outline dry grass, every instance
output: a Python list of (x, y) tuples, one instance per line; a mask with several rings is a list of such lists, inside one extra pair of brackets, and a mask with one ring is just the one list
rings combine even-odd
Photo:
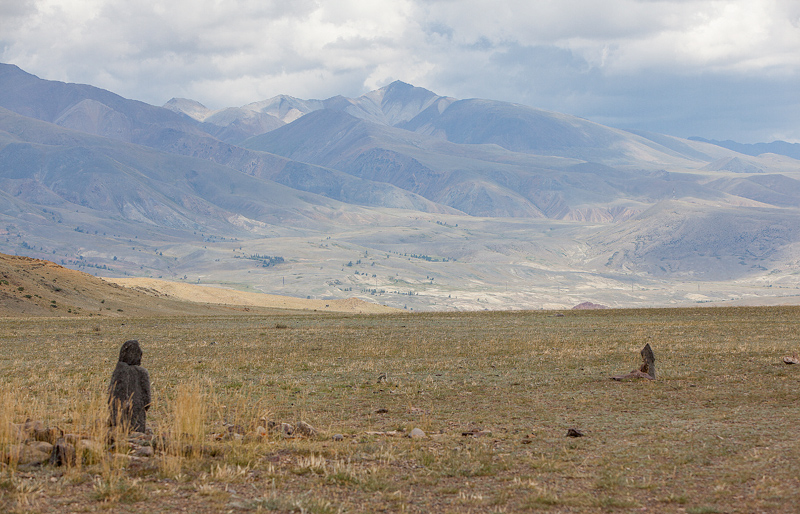
[(131, 278), (104, 278), (105, 281), (144, 293), (187, 302), (198, 302), (214, 305), (243, 306), (279, 309), (310, 310), (329, 312), (364, 313), (373, 314), (397, 312), (397, 309), (355, 298), (330, 300), (319, 300), (239, 291), (231, 289), (140, 277)]
[[(600, 512), (644, 509), (655, 512), (793, 512), (800, 501), (800, 443), (797, 439), (799, 367), (783, 365), (781, 357), (799, 349), (798, 308), (594, 311), (572, 312), (557, 318), (550, 312), (391, 315), (293, 314), (259, 316), (36, 320), (6, 319), (0, 322), (0, 453), (12, 443), (8, 423), (31, 416), (74, 433), (98, 430), (104, 415), (103, 395), (122, 341), (137, 337), (144, 350), (143, 364), (150, 372), (155, 402), (148, 414), (148, 426), (172, 444), (148, 461), (132, 461), (110, 453), (67, 469), (5, 467), (0, 474), (0, 510), (35, 512), (170, 511), (388, 512)], [(215, 437), (231, 426), (253, 431), (262, 418), (280, 422), (308, 421), (321, 432), (313, 439), (283, 438), (276, 431), (253, 441)], [(634, 369), (645, 341), (656, 351), (658, 381), (617, 383), (607, 377)], [(419, 439), (367, 434), (410, 429), (420, 426), (430, 437)], [(569, 427), (580, 428), (587, 437), (565, 438)], [(485, 431), (479, 436), (461, 435), (476, 428)]]

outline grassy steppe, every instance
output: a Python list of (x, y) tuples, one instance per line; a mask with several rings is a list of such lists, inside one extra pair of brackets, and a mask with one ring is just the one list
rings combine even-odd
[[(27, 416), (78, 434), (91, 431), (103, 416), (102, 398), (122, 341), (139, 338), (156, 399), (147, 419), (156, 434), (173, 434), (177, 418), (200, 417), (203, 423), (188, 434), (203, 437), (205, 449), (185, 456), (158, 453), (152, 459), (130, 461), (110, 455), (69, 468), (5, 466), (0, 472), (0, 510), (42, 512), (274, 511), (279, 512), (592, 512), (644, 510), (650, 512), (795, 512), (800, 503), (799, 412), (800, 366), (783, 365), (781, 357), (800, 349), (800, 309), (792, 307), (571, 311), (558, 318), (552, 311), (365, 315), (290, 313), (260, 316), (0, 320), (0, 421), (22, 422)], [(223, 421), (253, 429), (261, 417), (279, 422), (307, 421), (321, 432), (315, 439), (291, 439), (273, 432), (254, 442), (213, 439), (212, 434), (224, 431)], [(640, 349), (648, 341), (655, 351), (658, 381), (619, 382), (607, 378), (638, 367)], [(368, 434), (416, 427), (428, 433), (424, 440)], [(586, 437), (566, 438), (570, 427), (581, 429)], [(477, 436), (461, 435), (476, 428), (490, 433)]]

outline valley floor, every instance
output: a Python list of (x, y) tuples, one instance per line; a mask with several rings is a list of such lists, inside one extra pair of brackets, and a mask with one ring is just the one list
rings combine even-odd
[[(796, 436), (800, 413), (796, 406), (800, 366), (783, 364), (782, 357), (800, 351), (800, 308), (790, 307), (375, 314), (291, 312), (264, 315), (0, 319), (0, 451), (6, 456), (14, 439), (9, 425), (31, 418), (73, 434), (96, 435), (105, 420), (104, 395), (122, 341), (138, 338), (152, 382), (154, 403), (147, 416), (155, 450), (153, 457), (133, 457), (105, 451), (66, 467), (0, 464), (0, 510), (11, 512), (409, 512), (751, 512), (795, 512), (800, 500), (800, 442)], [(608, 378), (638, 367), (639, 351), (648, 342), (656, 353), (656, 381), (616, 382)], [(318, 434), (303, 438), (270, 428), (261, 436), (258, 426), (312, 424)], [(566, 437), (569, 428), (580, 430), (584, 437)], [(425, 433), (421, 438), (407, 437), (416, 427)]]

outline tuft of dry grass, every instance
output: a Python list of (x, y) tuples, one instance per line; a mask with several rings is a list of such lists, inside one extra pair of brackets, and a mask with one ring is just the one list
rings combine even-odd
[(0, 394), (0, 462), (10, 470), (14, 471), (19, 457), (19, 445), (22, 439), (22, 433), (15, 427), (14, 423), (19, 421), (21, 414), (21, 410), (15, 391), (4, 390)]

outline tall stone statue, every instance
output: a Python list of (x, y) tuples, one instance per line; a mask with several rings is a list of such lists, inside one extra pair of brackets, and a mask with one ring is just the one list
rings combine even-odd
[(112, 375), (109, 387), (110, 426), (116, 426), (120, 424), (131, 431), (140, 432), (146, 432), (146, 410), (150, 408), (151, 396), (149, 375), (146, 369), (141, 366), (142, 351), (137, 340), (128, 340), (121, 346), (119, 360)]

